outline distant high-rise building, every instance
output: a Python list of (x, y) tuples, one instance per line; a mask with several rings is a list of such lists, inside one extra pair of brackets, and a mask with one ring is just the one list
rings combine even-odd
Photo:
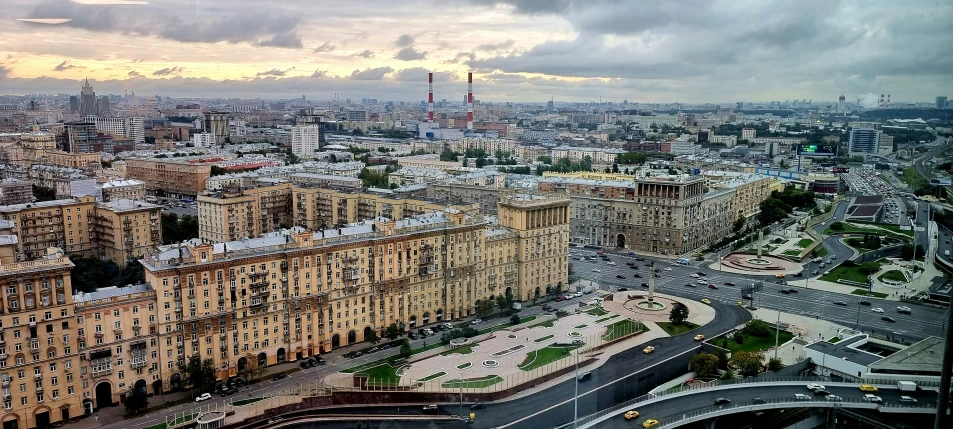
[(70, 113), (74, 114), (78, 112), (79, 106), (79, 98), (76, 96), (70, 96), (69, 100), (70, 104)]
[(549, 112), (553, 112), (554, 110), (554, 102), (555, 101), (551, 100), (547, 102), (547, 111)]
[(95, 93), (92, 87), (86, 79), (81, 91), (79, 110), (80, 115), (93, 115), (97, 114), (97, 102)]
[(846, 107), (845, 105), (846, 99), (844, 95), (840, 95), (839, 97), (837, 114), (838, 113), (842, 114), (846, 113)]
[(856, 127), (851, 130), (849, 142), (849, 155), (877, 154), (879, 149), (879, 140), (880, 134), (877, 129), (861, 127)]
[(736, 109), (740, 110), (744, 108), (744, 102), (736, 102)]
[(228, 113), (216, 112), (204, 112), (203, 131), (214, 134), (217, 142), (222, 143), (229, 137), (229, 117)]
[(134, 117), (120, 118), (89, 115), (83, 118), (85, 122), (94, 124), (97, 131), (110, 134), (114, 136), (127, 137), (131, 139), (137, 144), (141, 144), (145, 142), (144, 122), (142, 117)]
[(945, 96), (937, 96), (936, 98), (935, 107), (938, 109), (942, 109), (947, 107), (947, 97)]
[(97, 114), (103, 116), (107, 116), (111, 113), (111, 109), (110, 102), (109, 98), (105, 96), (99, 98), (97, 106)]
[(316, 125), (299, 125), (292, 128), (292, 138), (291, 145), (292, 153), (299, 155), (313, 156), (314, 152), (319, 150), (322, 136), (321, 127)]

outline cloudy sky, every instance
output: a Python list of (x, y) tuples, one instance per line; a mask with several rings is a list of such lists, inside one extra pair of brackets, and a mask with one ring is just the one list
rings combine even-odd
[(953, 95), (953, 4), (947, 0), (806, 0), (770, 2), (766, 0), (437, 0), (148, 0), (0, 0), (0, 93), (78, 93), (81, 79), (88, 76), (99, 94), (134, 90), (139, 95), (282, 98), (305, 95), (312, 99), (371, 97), (415, 102), (426, 98), (426, 72), (436, 72), (435, 97), (461, 101), (466, 89), (466, 71), (474, 71), (475, 97), (490, 101), (597, 100), (659, 102), (723, 102), (797, 99), (834, 100), (842, 93), (852, 100), (869, 93), (890, 93), (895, 101), (928, 101), (939, 95)]

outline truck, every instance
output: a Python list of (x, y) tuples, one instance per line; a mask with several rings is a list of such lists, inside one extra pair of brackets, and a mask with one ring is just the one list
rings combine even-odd
[(687, 258), (679, 258), (678, 261), (679, 264), (684, 265), (688, 265), (690, 264), (690, 260)]
[(950, 255), (950, 250), (944, 250), (944, 256), (945, 256), (949, 257)]
[(897, 381), (897, 386), (898, 390), (905, 392), (916, 391), (917, 389), (917, 385), (915, 382), (909, 381)]

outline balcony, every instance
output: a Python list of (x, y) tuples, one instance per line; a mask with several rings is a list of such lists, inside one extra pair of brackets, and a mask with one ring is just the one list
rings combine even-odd
[(92, 374), (92, 378), (96, 379), (102, 377), (111, 375), (113, 372), (111, 368), (110, 369), (103, 371), (95, 372)]
[(35, 373), (34, 376), (35, 380), (40, 381), (38, 380), (42, 380), (42, 373)]

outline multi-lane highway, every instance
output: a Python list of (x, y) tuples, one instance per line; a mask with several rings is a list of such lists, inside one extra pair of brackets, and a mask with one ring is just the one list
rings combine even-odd
[[(879, 334), (908, 341), (916, 341), (929, 336), (942, 336), (945, 310), (923, 306), (916, 306), (912, 315), (900, 314), (895, 311), (900, 302), (870, 298), (871, 306), (859, 305), (860, 296), (848, 295), (812, 288), (809, 281), (807, 287), (798, 287), (798, 293), (783, 294), (779, 292), (792, 286), (777, 284), (775, 277), (727, 273), (694, 266), (671, 265), (669, 261), (656, 260), (656, 268), (662, 269), (655, 285), (660, 292), (695, 299), (707, 298), (727, 303), (737, 303), (741, 298), (741, 286), (764, 280), (764, 290), (754, 295), (754, 306), (773, 309), (781, 309), (785, 312), (807, 316), (812, 316), (850, 327), (858, 327), (866, 332), (874, 331)], [(625, 262), (634, 261), (635, 256), (613, 255), (612, 259), (618, 264), (611, 266), (602, 261), (573, 260), (574, 268), (579, 274), (615, 291), (619, 286), (638, 290), (649, 274), (649, 267), (643, 266), (651, 261), (637, 262), (637, 270), (627, 266)], [(704, 272), (711, 283), (716, 285), (719, 289), (710, 289), (697, 283), (689, 274)], [(888, 315), (895, 319), (893, 323), (881, 320), (881, 314), (873, 313), (870, 309), (879, 307), (886, 310)], [(581, 256), (590, 254), (589, 250), (575, 250)], [(632, 278), (633, 274), (640, 274), (643, 278)], [(843, 302), (848, 305), (839, 305), (834, 302)], [(619, 274), (626, 279), (618, 279)], [(843, 260), (839, 258), (835, 262)]]

